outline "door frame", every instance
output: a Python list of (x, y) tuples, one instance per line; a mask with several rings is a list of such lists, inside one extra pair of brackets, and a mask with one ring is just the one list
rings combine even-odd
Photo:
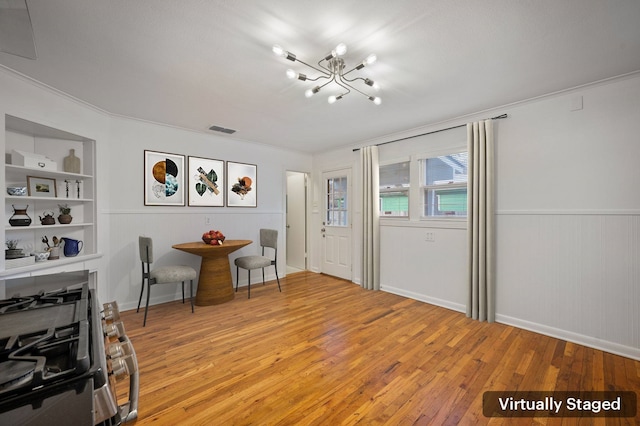
[(304, 270), (309, 270), (309, 223), (310, 177), (310, 173), (293, 170), (285, 170), (284, 176), (285, 178), (284, 221), (283, 227), (285, 234), (284, 242), (285, 244), (285, 266), (288, 266), (288, 260), (287, 255), (289, 247), (287, 242), (288, 218), (289, 213), (287, 207), (289, 194), (288, 175), (290, 173), (295, 173), (304, 175), (304, 191), (305, 195), (304, 206), (304, 253)]

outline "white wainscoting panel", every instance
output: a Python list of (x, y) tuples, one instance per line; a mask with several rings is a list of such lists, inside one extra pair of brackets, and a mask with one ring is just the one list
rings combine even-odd
[(382, 290), (464, 312), (466, 304), (466, 278), (467, 270), (466, 229), (429, 228), (424, 224), (417, 224), (413, 226), (395, 226), (391, 225), (381, 226), (381, 269), (380, 273)]
[(520, 213), (497, 214), (497, 320), (507, 323), (639, 359), (640, 355), (640, 242), (640, 215), (616, 212), (599, 214)]

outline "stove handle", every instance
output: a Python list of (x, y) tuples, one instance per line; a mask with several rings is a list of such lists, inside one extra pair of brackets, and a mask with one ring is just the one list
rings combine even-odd
[(139, 370), (137, 362), (137, 359), (133, 345), (127, 336), (122, 336), (119, 340), (124, 343), (128, 343), (128, 349), (135, 365), (134, 370), (130, 377), (129, 401), (126, 403), (120, 406), (120, 415), (123, 423), (137, 419), (138, 415), (139, 382)]

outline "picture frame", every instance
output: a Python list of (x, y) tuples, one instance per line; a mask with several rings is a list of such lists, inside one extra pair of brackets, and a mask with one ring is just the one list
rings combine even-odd
[(47, 178), (31, 176), (27, 176), (27, 186), (28, 196), (36, 197), (57, 198), (57, 189), (56, 180), (52, 178)]
[(257, 207), (257, 165), (242, 163), (227, 161), (227, 207)]
[(225, 191), (225, 168), (224, 161), (194, 156), (188, 156), (188, 206), (224, 207)]
[(148, 150), (144, 150), (144, 206), (185, 206), (185, 156), (183, 155)]

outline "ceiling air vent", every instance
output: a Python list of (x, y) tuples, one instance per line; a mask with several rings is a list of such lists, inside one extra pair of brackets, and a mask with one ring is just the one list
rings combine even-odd
[(228, 134), (232, 134), (236, 132), (236, 130), (225, 128), (218, 126), (214, 125), (209, 128), (210, 130), (224, 133)]

